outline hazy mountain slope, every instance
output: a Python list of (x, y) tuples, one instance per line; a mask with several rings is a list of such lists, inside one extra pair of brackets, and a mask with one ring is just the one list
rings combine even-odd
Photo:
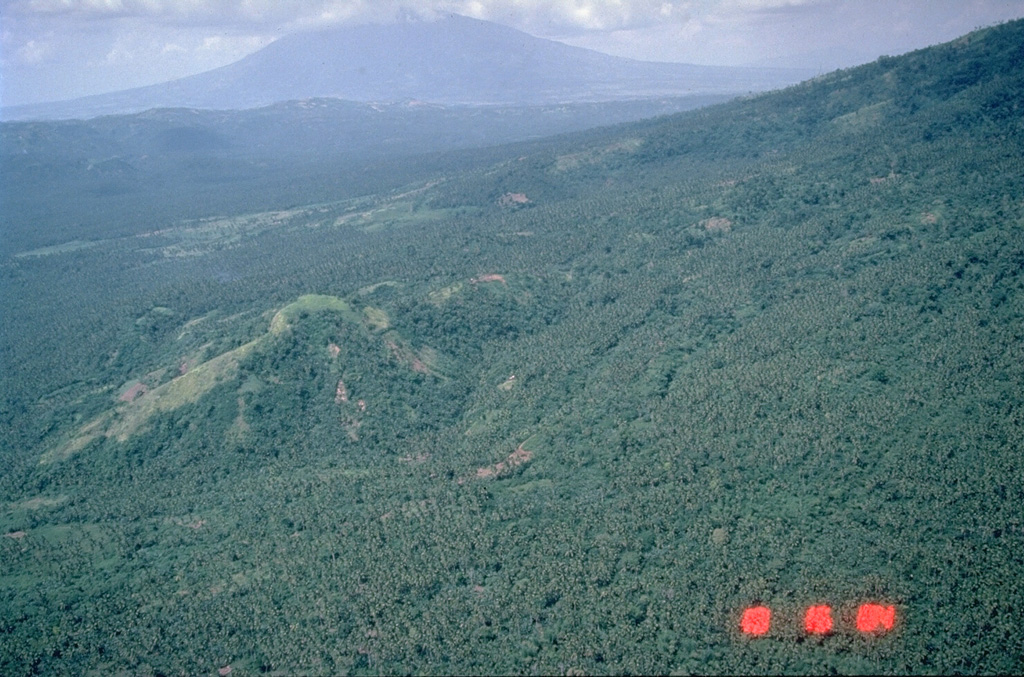
[[(1024, 116), (1021, 112), (1023, 21), (777, 93), (680, 116), (511, 149), (501, 162), (377, 197), (185, 223), (154, 233), (42, 249), (2, 261), (5, 459), (0, 520), (2, 672), (201, 671), (348, 673), (822, 673), (1021, 672), (1024, 473), (1024, 228)], [(863, 601), (895, 605), (897, 624), (891, 633), (865, 636), (852, 627)], [(776, 612), (769, 637), (755, 640), (738, 633), (740, 612), (756, 602)], [(801, 614), (812, 603), (834, 606), (836, 629), (822, 638), (804, 633)]]
[(288, 100), (329, 97), (358, 101), (399, 101), (414, 99), (438, 103), (523, 105), (671, 96), (738, 94), (778, 87), (798, 81), (809, 74), (800, 70), (714, 67), (633, 61), (538, 38), (500, 25), (450, 14), (435, 21), (408, 19), (394, 24), (353, 26), (286, 36), (238, 62), (208, 72), (162, 84), (50, 104), (13, 107), (2, 112), (5, 119), (88, 117), (105, 114), (134, 112), (159, 107), (183, 107), (217, 109), (250, 108)]
[(158, 109), (127, 116), (105, 116), (89, 120), (0, 122), (0, 197), (6, 214), (0, 251), (12, 253), (77, 239), (133, 234), (150, 230), (154, 224), (141, 222), (130, 207), (137, 199), (145, 200), (167, 225), (178, 219), (214, 216), (229, 212), (334, 199), (378, 191), (443, 171), (448, 163), (442, 153), (534, 138), (686, 110), (720, 101), (726, 97), (696, 96), (685, 98), (537, 106), (445, 106), (433, 104), (369, 104), (328, 99), (288, 102), (245, 111), (203, 111), (192, 109)]

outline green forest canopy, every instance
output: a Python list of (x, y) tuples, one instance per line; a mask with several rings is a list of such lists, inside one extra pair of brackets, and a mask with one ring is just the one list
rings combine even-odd
[[(779, 92), (692, 112), (477, 154), (464, 167), (456, 154), (412, 164), (405, 186), (380, 193), (316, 201), (165, 222), (166, 189), (103, 196), (118, 225), (81, 241), (71, 223), (24, 223), (11, 213), (5, 230), (59, 229), (67, 239), (3, 258), (3, 475), (0, 479), (0, 671), (6, 674), (112, 672), (368, 673), (1021, 672), (1024, 652), (1022, 568), (1024, 297), (1023, 22), (971, 33), (952, 43), (833, 74)], [(897, 626), (879, 637), (852, 631), (852, 618), (863, 601), (895, 605)], [(773, 608), (777, 625), (761, 640), (740, 635), (739, 614), (753, 603)], [(825, 637), (805, 636), (799, 620), (811, 604), (832, 604), (837, 628)], [(322, 182), (329, 168), (316, 164), (305, 177)]]

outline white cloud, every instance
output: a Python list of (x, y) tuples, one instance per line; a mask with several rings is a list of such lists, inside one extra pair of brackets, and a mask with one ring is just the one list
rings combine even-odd
[(34, 65), (43, 62), (52, 51), (52, 47), (49, 43), (37, 41), (33, 39), (28, 41), (15, 51), (15, 57), (17, 62), (25, 65)]
[(60, 16), (97, 19), (123, 17), (147, 18), (155, 21), (196, 25), (225, 22), (283, 28), (304, 27), (343, 22), (387, 19), (402, 10), (416, 13), (451, 12), (537, 30), (618, 30), (645, 26), (685, 17), (692, 7), (734, 2), (785, 2), (793, 0), (718, 0), (712, 3), (681, 0), (670, 2), (663, 0), (307, 0), (303, 1), (271, 0), (13, 0), (8, 11), (23, 16)]
[(197, 24), (227, 22), (258, 24), (286, 23), (306, 15), (317, 13), (321, 7), (330, 4), (330, 0), (315, 0), (307, 2), (292, 2), (280, 0), (13, 0), (8, 11), (23, 16), (60, 16), (84, 19), (143, 18), (168, 23)]
[(659, 24), (669, 21), (684, 21), (688, 13), (685, 8), (693, 2), (667, 2), (659, 0), (500, 0), (465, 2), (454, 1), (446, 3), (449, 10), (459, 12), (463, 7), (472, 6), (474, 16), (538, 31), (602, 31), (630, 29)]
[(115, 44), (105, 56), (103, 60), (102, 64), (106, 66), (124, 66), (132, 64), (135, 60), (136, 51), (129, 46), (122, 44)]
[(725, 0), (719, 4), (723, 9), (750, 10), (773, 10), (783, 8), (797, 7), (818, 4), (826, 4), (825, 0)]

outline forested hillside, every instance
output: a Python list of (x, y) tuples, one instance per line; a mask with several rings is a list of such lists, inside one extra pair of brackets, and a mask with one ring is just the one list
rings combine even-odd
[[(116, 206), (155, 226), (74, 239), (70, 224), (5, 220), (5, 239), (53, 228), (70, 234), (65, 241), (10, 253), (1, 261), (3, 382), (0, 518), (0, 673), (238, 673), (1017, 673), (1024, 670), (1024, 516), (1024, 109), (1024, 21), (972, 33), (952, 43), (832, 74), (786, 90), (697, 111), (470, 156), (411, 166), (401, 189), (327, 200), (168, 222), (140, 190)], [(880, 635), (855, 631), (851, 619), (864, 601), (895, 605), (895, 627)], [(740, 613), (756, 603), (775, 611), (772, 631), (758, 639), (740, 633)], [(834, 632), (808, 636), (801, 624), (803, 610), (815, 603), (835, 608)]]
[[(447, 106), (413, 101), (387, 104), (318, 99), (292, 101), (250, 110), (155, 109), (132, 115), (113, 115), (84, 120), (35, 121), (0, 124), (0, 198), (10, 225), (0, 243), (0, 256), (74, 240), (92, 240), (137, 234), (192, 219), (329, 201), (388, 190), (430, 174), (459, 170), (486, 165), (507, 154), (507, 150), (488, 151), (488, 147), (684, 111), (728, 100), (728, 95), (692, 95), (687, 97), (557, 105)], [(450, 158), (450, 152), (468, 149), (475, 151)]]

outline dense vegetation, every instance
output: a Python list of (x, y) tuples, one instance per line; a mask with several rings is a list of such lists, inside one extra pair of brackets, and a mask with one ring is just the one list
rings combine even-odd
[[(1021, 672), (1024, 668), (1024, 517), (1024, 170), (1024, 22), (974, 32), (953, 43), (833, 74), (788, 90), (693, 112), (473, 156), (462, 171), (456, 154), (414, 166), (400, 189), (303, 205), (171, 222), (138, 191), (106, 206), (137, 215), (137, 226), (76, 239), (69, 224), (5, 218), (4, 238), (21, 243), (55, 228), (67, 239), (11, 252), (0, 263), (3, 295), (0, 528), (0, 672), (78, 674), (88, 671), (306, 673)], [(897, 628), (878, 638), (849, 630), (857, 603), (875, 600), (897, 605)], [(772, 606), (779, 620), (770, 637), (751, 641), (738, 633), (739, 612), (754, 601)], [(819, 601), (836, 606), (841, 623), (830, 637), (805, 637), (798, 622), (802, 608)]]
[(76, 240), (102, 239), (170, 226), (182, 220), (338, 200), (402, 186), (427, 174), (451, 170), (450, 150), (478, 149), (457, 157), (459, 171), (492, 163), (508, 151), (487, 151), (487, 147), (689, 110), (732, 98), (720, 95), (693, 95), (684, 97), (540, 106), (445, 106), (415, 102), (372, 104), (325, 99), (295, 101), (249, 110), (210, 111), (187, 109), (158, 109), (131, 115), (76, 120), (16, 122), (0, 125), (0, 199), (17, 227), (9, 228), (0, 244), (0, 255)]

